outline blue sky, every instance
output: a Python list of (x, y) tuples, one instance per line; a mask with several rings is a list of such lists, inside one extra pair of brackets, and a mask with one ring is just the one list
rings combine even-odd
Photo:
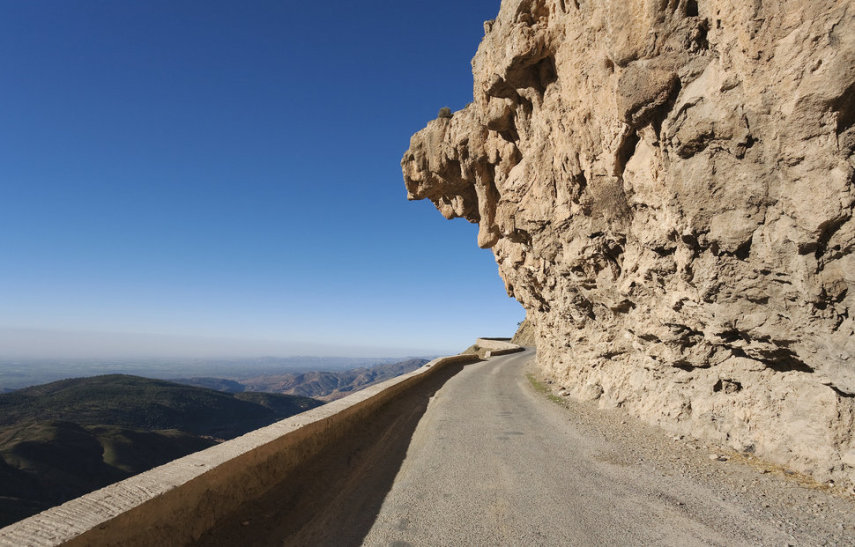
[[(482, 21), (495, 17), (500, 0), (412, 2), (389, 1), (331, 2), (176, 0), (144, 2), (8, 0), (0, 20), (0, 304), (0, 340), (15, 340), (17, 329), (29, 329), (18, 344), (61, 353), (62, 345), (49, 331), (81, 332), (97, 354), (97, 339), (143, 332), (154, 355), (157, 335), (186, 339), (189, 353), (213, 339), (258, 341), (258, 352), (286, 354), (310, 347), (315, 354), (448, 352), (461, 350), (480, 335), (510, 335), (525, 313), (506, 295), (491, 253), (476, 247), (476, 227), (461, 220), (445, 221), (429, 202), (407, 202), (399, 164), (411, 134), (424, 126), (443, 105), (458, 110), (472, 99), (471, 59), (483, 34)], [(251, 341), (239, 351), (253, 353)]]

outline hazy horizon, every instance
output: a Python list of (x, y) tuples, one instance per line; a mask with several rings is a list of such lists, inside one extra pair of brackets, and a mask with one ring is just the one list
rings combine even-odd
[(199, 336), (144, 332), (94, 331), (10, 327), (0, 327), (0, 360), (70, 360), (93, 359), (241, 359), (311, 357), (376, 358), (398, 358), (456, 353), (466, 348), (365, 345), (329, 342), (241, 338), (233, 337)]

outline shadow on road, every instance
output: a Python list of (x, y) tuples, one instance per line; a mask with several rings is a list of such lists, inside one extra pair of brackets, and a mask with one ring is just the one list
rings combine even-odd
[(449, 379), (458, 373), (464, 365), (447, 365), (416, 387), (389, 402), (375, 414), (374, 419), (361, 425), (341, 442), (324, 450), (317, 458), (299, 468), (287, 479), (261, 498), (247, 503), (232, 516), (221, 521), (204, 535), (197, 544), (201, 546), (266, 545), (333, 545), (340, 546), (359, 545), (370, 529), (403, 462), (412, 436), (419, 421), (425, 412), (430, 398)]

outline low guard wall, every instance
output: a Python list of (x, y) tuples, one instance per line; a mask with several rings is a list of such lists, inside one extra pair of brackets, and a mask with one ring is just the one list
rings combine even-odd
[(476, 345), (486, 350), (485, 356), (488, 357), (503, 355), (523, 351), (525, 348), (515, 344), (511, 343), (509, 339), (480, 338), (476, 340)]
[(349, 433), (360, 421), (368, 419), (389, 401), (401, 395), (447, 365), (472, 363), (480, 359), (474, 355), (458, 355), (433, 360), (417, 370), (199, 452), (184, 457), (86, 495), (13, 524), (0, 530), (0, 547), (26, 547), (102, 545), (130, 546), (139, 545), (183, 545), (196, 540), (221, 518), (233, 512), (245, 502), (259, 497), (286, 478), (289, 472)]

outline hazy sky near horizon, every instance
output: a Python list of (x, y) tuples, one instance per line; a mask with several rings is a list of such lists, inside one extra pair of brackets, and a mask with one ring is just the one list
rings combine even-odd
[(81, 0), (4, 2), (0, 35), (0, 237), (0, 354), (61, 355), (83, 347), (96, 355), (101, 344), (111, 352), (205, 354), (224, 346), (258, 355), (305, 353), (305, 347), (317, 355), (446, 353), (463, 349), (478, 336), (511, 335), (525, 311), (506, 295), (491, 252), (476, 248), (476, 227), (461, 220), (445, 221), (429, 202), (407, 202), (399, 164), (411, 134), (420, 129), (445, 105), (458, 110), (472, 99), (471, 59), (483, 34), (483, 21), (496, 16), (500, 0), (413, 2), (388, 1), (338, 2), (155, 0), (134, 3)]

